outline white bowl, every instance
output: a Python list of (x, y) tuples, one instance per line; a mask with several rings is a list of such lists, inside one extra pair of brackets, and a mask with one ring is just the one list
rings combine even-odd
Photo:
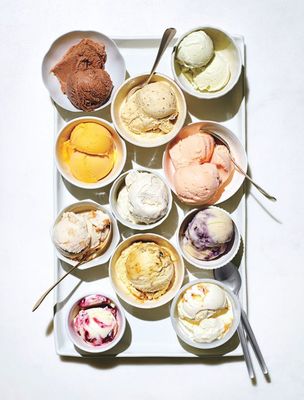
[[(126, 146), (124, 141), (120, 137), (109, 122), (101, 118), (85, 116), (74, 119), (65, 124), (58, 134), (55, 146), (55, 157), (56, 165), (60, 173), (67, 181), (76, 186), (85, 189), (98, 189), (106, 186), (114, 181), (120, 174), (126, 162)], [(110, 132), (116, 148), (117, 153), (117, 157), (113, 168), (107, 176), (95, 183), (89, 183), (83, 182), (75, 178), (71, 173), (68, 165), (61, 160), (60, 153), (60, 148), (65, 141), (69, 139), (72, 131), (79, 123), (91, 122), (96, 123), (106, 128)]]
[[(66, 328), (68, 336), (75, 346), (83, 351), (90, 353), (99, 353), (107, 351), (115, 346), (121, 339), (125, 331), (126, 323), (125, 315), (123, 309), (117, 300), (115, 300), (110, 296), (104, 293), (98, 293), (94, 292), (87, 293), (87, 292), (79, 297), (67, 306), (67, 309), (69, 309), (66, 320)], [(81, 299), (90, 295), (94, 295), (95, 294), (99, 294), (104, 296), (110, 299), (114, 303), (118, 310), (118, 317), (119, 329), (114, 339), (110, 343), (100, 346), (93, 346), (83, 340), (74, 330), (72, 326), (72, 322), (79, 310), (78, 304)]]
[(105, 64), (105, 69), (109, 74), (113, 83), (113, 89), (109, 98), (104, 104), (94, 110), (95, 111), (102, 109), (111, 103), (116, 91), (125, 79), (126, 75), (126, 69), (125, 62), (119, 50), (114, 41), (107, 36), (101, 33), (93, 31), (72, 31), (61, 36), (55, 40), (46, 54), (43, 60), (42, 67), (42, 75), (43, 81), (52, 99), (60, 106), (66, 110), (74, 112), (83, 112), (82, 110), (75, 108), (66, 95), (62, 92), (59, 81), (55, 75), (50, 71), (62, 58), (68, 49), (85, 38), (89, 38), (95, 41), (104, 43), (107, 56), (107, 60)]
[(121, 108), (127, 95), (132, 88), (144, 82), (149, 75), (150, 74), (142, 74), (132, 77), (125, 81), (117, 91), (113, 99), (111, 106), (111, 116), (115, 127), (122, 137), (129, 142), (140, 147), (155, 147), (163, 145), (167, 143), (175, 137), (184, 124), (187, 113), (187, 108), (185, 99), (183, 93), (173, 80), (163, 74), (155, 73), (151, 79), (150, 83), (162, 81), (167, 82), (174, 91), (176, 97), (178, 110), (179, 114), (173, 128), (169, 133), (153, 138), (146, 138), (142, 135), (136, 134), (130, 131), (123, 122), (121, 116)]
[(74, 266), (79, 262), (65, 256), (55, 244), (53, 238), (53, 232), (55, 225), (59, 222), (64, 212), (81, 212), (93, 210), (100, 210), (104, 212), (109, 216), (111, 223), (111, 231), (110, 233), (111, 237), (109, 242), (104, 252), (100, 255), (94, 259), (77, 267), (80, 269), (85, 269), (93, 267), (98, 265), (105, 264), (109, 260), (120, 240), (120, 235), (116, 221), (113, 217), (111, 212), (106, 208), (95, 202), (89, 199), (88, 200), (84, 200), (71, 204), (60, 211), (57, 216), (51, 230), (51, 235), (52, 239), (55, 249), (57, 257), (70, 265)]
[[(233, 336), (237, 329), (240, 322), (241, 310), (239, 300), (234, 294), (226, 285), (221, 282), (215, 280), (209, 279), (198, 279), (192, 281), (181, 288), (174, 298), (171, 305), (170, 312), (171, 321), (174, 329), (179, 338), (184, 342), (189, 345), (196, 348), (201, 349), (212, 349), (220, 346), (227, 342)], [(182, 293), (190, 287), (199, 283), (209, 283), (214, 284), (222, 288), (226, 293), (232, 305), (233, 319), (232, 325), (229, 330), (223, 338), (214, 341), (209, 343), (204, 342), (202, 343), (196, 342), (194, 341), (183, 333), (179, 326), (177, 312), (177, 304), (180, 297)]]
[[(178, 241), (179, 248), (184, 258), (191, 264), (198, 268), (209, 270), (219, 268), (227, 264), (234, 258), (238, 251), (240, 245), (240, 241), (241, 237), (237, 226), (230, 214), (226, 211), (218, 207), (210, 206), (208, 207), (204, 207), (199, 209), (195, 209), (188, 212), (183, 219), (179, 227), (178, 232)], [(227, 215), (232, 221), (234, 230), (233, 241), (230, 248), (228, 252), (220, 256), (216, 259), (210, 260), (208, 261), (200, 260), (190, 255), (184, 248), (182, 242), (185, 230), (190, 222), (199, 211), (209, 208), (213, 208), (218, 209)]]
[[(181, 130), (174, 140), (168, 144), (164, 153), (162, 165), (168, 183), (172, 191), (176, 194), (173, 177), (175, 170), (169, 154), (170, 147), (182, 137), (197, 133), (200, 127), (214, 131), (227, 142), (230, 148), (231, 154), (235, 161), (246, 173), (247, 169), (247, 158), (245, 150), (240, 141), (234, 133), (224, 126), (218, 123), (211, 121), (202, 121), (187, 125)], [(227, 200), (237, 192), (241, 186), (245, 178), (243, 174), (238, 171), (235, 166), (232, 178), (229, 178), (228, 183), (223, 188), (219, 190), (216, 196), (212, 199), (212, 203), (206, 203), (208, 204), (218, 204)], [(201, 205), (207, 205), (204, 203), (196, 203), (196, 206)], [(193, 202), (188, 204), (193, 206)], [(192, 129), (197, 126), (197, 129)]]
[[(183, 259), (176, 248), (165, 238), (159, 235), (148, 233), (143, 234), (136, 234), (126, 239), (119, 244), (109, 262), (109, 275), (112, 286), (118, 296), (131, 306), (144, 309), (150, 309), (162, 306), (170, 301), (175, 295), (182, 285), (184, 277), (184, 264)], [(124, 250), (134, 243), (139, 241), (148, 242), (154, 242), (159, 245), (167, 247), (173, 253), (175, 260), (175, 271), (174, 282), (167, 292), (158, 299), (154, 300), (150, 300), (143, 302), (138, 300), (132, 295), (127, 290), (117, 274), (116, 269), (116, 263), (122, 252)]]
[(123, 218), (119, 212), (117, 206), (117, 201), (118, 195), (120, 191), (125, 185), (125, 179), (128, 174), (136, 169), (127, 171), (119, 176), (115, 181), (111, 187), (109, 197), (110, 206), (113, 213), (118, 220), (125, 226), (130, 228), (134, 230), (149, 230), (154, 228), (158, 226), (167, 218), (170, 213), (172, 205), (172, 196), (171, 191), (164, 179), (157, 173), (153, 170), (142, 168), (138, 168), (137, 171), (150, 173), (160, 178), (165, 185), (167, 190), (168, 196), (168, 205), (166, 214), (160, 219), (154, 223), (148, 224), (136, 224), (129, 221)]
[[(207, 26), (203, 26), (192, 29), (181, 36), (174, 47), (171, 57), (171, 68), (175, 80), (184, 91), (193, 96), (202, 99), (214, 99), (225, 95), (235, 86), (239, 79), (242, 69), (242, 60), (241, 53), (235, 41), (229, 34), (218, 28)], [(181, 67), (176, 58), (176, 52), (180, 43), (185, 37), (191, 33), (199, 30), (203, 31), (212, 39), (215, 51), (219, 51), (228, 62), (229, 62), (231, 75), (229, 81), (221, 90), (214, 92), (203, 92), (196, 90), (181, 72)]]

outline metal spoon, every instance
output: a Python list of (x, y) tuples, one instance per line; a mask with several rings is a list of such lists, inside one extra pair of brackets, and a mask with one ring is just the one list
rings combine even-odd
[(229, 144), (219, 135), (213, 131), (212, 131), (208, 128), (206, 129), (202, 127), (201, 126), (200, 131), (200, 132), (209, 134), (218, 140), (226, 146), (229, 152), (229, 156), (231, 160), (235, 166), (255, 187), (267, 198), (272, 201), (277, 201), (277, 199), (273, 196), (268, 193), (251, 178), (234, 160), (231, 154), (231, 152)]
[[(243, 309), (241, 309), (241, 321), (240, 326), (238, 331), (248, 371), (252, 380), (252, 372), (254, 374), (251, 358), (248, 349), (248, 344), (245, 338), (244, 333), (244, 329), (246, 332), (249, 340), (262, 370), (263, 374), (268, 375), (269, 372), (260, 349), (255, 336), (248, 319), (247, 315)], [(215, 279), (225, 283), (237, 296), (242, 285), (240, 274), (238, 270), (232, 263), (229, 263), (223, 267), (214, 270), (214, 275)], [(249, 355), (249, 358), (246, 357)]]
[(102, 253), (110, 240), (112, 236), (112, 228), (106, 239), (97, 246), (84, 252), (78, 260), (78, 263), (74, 266), (68, 271), (51, 286), (47, 289), (37, 301), (34, 305), (32, 311), (33, 312), (37, 309), (47, 296), (60, 282), (81, 265), (90, 261), (94, 259)]
[(160, 44), (159, 48), (154, 64), (148, 77), (143, 83), (132, 88), (129, 92), (127, 96), (127, 100), (128, 99), (137, 91), (142, 88), (149, 83), (155, 71), (164, 52), (167, 48), (171, 41), (174, 37), (176, 33), (176, 29), (174, 28), (167, 28), (163, 34)]

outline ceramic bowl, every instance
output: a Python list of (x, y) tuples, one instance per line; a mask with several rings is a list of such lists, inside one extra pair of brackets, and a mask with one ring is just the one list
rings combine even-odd
[(97, 111), (104, 108), (111, 103), (118, 88), (123, 82), (126, 76), (126, 67), (125, 62), (115, 42), (105, 35), (105, 34), (93, 31), (72, 31), (61, 36), (55, 40), (44, 57), (42, 65), (42, 76), (44, 84), (54, 102), (64, 109), (73, 112), (84, 112), (81, 110), (76, 108), (70, 101), (66, 95), (62, 92), (59, 81), (55, 75), (50, 71), (63, 57), (67, 50), (85, 38), (89, 38), (95, 41), (104, 43), (107, 55), (107, 59), (105, 65), (105, 69), (109, 74), (113, 83), (113, 89), (109, 98), (104, 104), (94, 110)]
[[(175, 80), (182, 89), (189, 94), (200, 99), (214, 99), (225, 95), (235, 86), (239, 79), (242, 69), (242, 60), (241, 53), (235, 41), (232, 36), (220, 29), (215, 27), (203, 26), (189, 30), (180, 37), (174, 47), (171, 57), (171, 68)], [(221, 54), (229, 64), (231, 74), (228, 83), (221, 89), (215, 92), (203, 92), (195, 89), (181, 71), (181, 66), (176, 59), (176, 55), (178, 47), (182, 40), (191, 33), (197, 31), (204, 31), (212, 40), (215, 51)]]

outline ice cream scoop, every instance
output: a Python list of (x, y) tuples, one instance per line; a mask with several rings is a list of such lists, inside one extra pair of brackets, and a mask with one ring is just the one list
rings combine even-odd
[(97, 123), (84, 122), (77, 125), (71, 133), (69, 140), (63, 142), (60, 150), (62, 159), (68, 165), (73, 176), (77, 179), (83, 182), (93, 183), (97, 182), (109, 174), (113, 168), (115, 160), (115, 155), (116, 151), (111, 133), (104, 127)]
[(219, 257), (227, 251), (232, 240), (233, 239), (234, 229), (233, 223), (230, 217), (223, 211), (217, 208), (207, 208), (196, 213), (193, 219), (189, 223), (184, 233), (184, 236), (182, 242), (183, 249), (192, 256), (197, 259), (206, 261), (215, 259)]
[(73, 46), (66, 52), (61, 61), (56, 64), (51, 70), (57, 77), (61, 85), (62, 92), (67, 95), (71, 103), (77, 108), (84, 111), (92, 111), (99, 107), (106, 102), (110, 95), (113, 87), (112, 81), (109, 75), (104, 68), (107, 57), (104, 44), (85, 38), (77, 44)]
[(85, 70), (80, 70), (70, 75), (67, 81), (67, 95), (72, 104), (77, 108), (84, 111), (92, 111), (99, 107), (106, 102), (110, 95), (113, 88), (113, 83), (108, 73), (103, 69), (89, 69)]
[(169, 151), (170, 157), (174, 166), (176, 169), (193, 164), (201, 164), (205, 162), (209, 162), (211, 158), (213, 152), (214, 146), (214, 141), (213, 137), (207, 134), (199, 133), (187, 136), (178, 140), (170, 147)]
[(80, 300), (78, 304), (79, 310), (73, 321), (73, 327), (75, 331), (81, 338), (85, 342), (93, 346), (103, 346), (113, 341), (119, 329), (118, 312), (116, 305), (111, 300), (104, 296), (98, 295), (91, 295), (93, 296), (88, 296)]
[(171, 253), (168, 249), (153, 242), (143, 242), (139, 241), (134, 243), (124, 250), (122, 252), (116, 263), (117, 273), (121, 281), (129, 292), (136, 298), (141, 301), (157, 299), (167, 292), (174, 277), (174, 259)]
[(214, 50), (213, 43), (211, 39), (204, 31), (200, 30), (191, 33), (184, 38), (180, 43), (177, 50), (176, 57), (178, 62), (182, 65), (188, 68), (199, 68), (204, 66), (210, 61), (213, 56)]
[(120, 215), (126, 220), (135, 224), (151, 224), (162, 218), (167, 212), (169, 200), (168, 191), (162, 179), (153, 173), (140, 171), (130, 171), (125, 178), (125, 186), (120, 191), (117, 198), (117, 209)]
[(106, 241), (110, 232), (110, 221), (109, 216), (100, 210), (92, 210), (78, 213), (70, 212), (65, 212), (55, 225), (53, 231), (53, 240), (57, 248), (61, 251), (63, 251), (66, 257), (76, 259), (81, 257), (84, 252), (90, 249), (94, 249), (102, 243)]
[(231, 303), (224, 290), (216, 284), (203, 282), (192, 285), (183, 292), (177, 304), (177, 317), (180, 328), (185, 335), (196, 342), (204, 342), (209, 343), (222, 338), (227, 334), (232, 324), (234, 318)]
[(234, 170), (234, 166), (231, 160), (230, 156), (229, 151), (226, 146), (222, 145), (216, 145), (210, 162), (216, 165), (217, 166), (221, 184), (225, 183), (233, 171)]
[(130, 131), (136, 134), (149, 135), (155, 136), (167, 133), (171, 131), (173, 127), (178, 114), (176, 98), (173, 90), (167, 82), (153, 82), (136, 91), (129, 99), (128, 97), (122, 107), (121, 118)]
[(220, 184), (219, 175), (216, 166), (210, 163), (205, 163), (203, 164), (198, 164), (186, 166), (178, 169), (175, 172), (173, 180), (175, 189), (178, 196), (184, 202), (192, 204), (205, 204), (209, 202), (215, 194)]
[(200, 91), (215, 92), (220, 90), (225, 87), (228, 82), (230, 78), (230, 70), (229, 65), (224, 58), (219, 53), (215, 53), (215, 55), (208, 65), (198, 70), (185, 71), (184, 74), (195, 88)]
[(85, 249), (89, 247), (90, 243), (90, 235), (87, 228), (87, 224), (85, 220), (81, 215), (70, 212), (65, 212), (59, 222), (54, 226), (53, 235), (53, 239), (56, 246), (67, 252), (75, 254), (81, 253)]

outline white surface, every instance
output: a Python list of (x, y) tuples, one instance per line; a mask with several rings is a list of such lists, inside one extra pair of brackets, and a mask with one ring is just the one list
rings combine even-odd
[[(254, 1), (221, 0), (184, 2), (168, 1), (87, 1), (66, 2), (55, 0), (48, 3), (28, 0), (22, 3), (2, 1), (0, 20), (2, 60), (0, 68), (2, 85), (0, 130), (1, 134), (0, 160), (1, 182), (1, 255), (2, 273), (0, 283), (1, 295), (7, 307), (2, 307), (1, 324), (1, 396), (7, 400), (58, 399), (82, 399), (89, 394), (90, 399), (110, 398), (158, 399), (160, 390), (164, 398), (184, 399), (194, 395), (199, 398), (232, 398), (236, 400), (284, 399), (297, 400), (304, 397), (303, 372), (304, 363), (303, 336), (303, 319), (299, 307), (303, 302), (303, 216), (302, 153), (303, 145), (304, 59), (300, 49), (304, 39), (303, 20), (304, 2), (293, 0), (287, 2), (274, 0)], [(243, 33), (247, 46), (248, 112), (248, 155), (253, 176), (280, 200), (275, 204), (268, 202), (253, 188), (248, 200), (248, 279), (250, 283), (250, 319), (271, 372), (272, 383), (266, 383), (254, 358), (258, 385), (250, 385), (244, 362), (239, 360), (219, 362), (195, 360), (153, 360), (75, 361), (74, 359), (61, 361), (55, 353), (51, 331), (53, 297), (51, 295), (32, 316), (30, 309), (39, 294), (52, 280), (53, 249), (47, 231), (53, 220), (52, 181), (53, 112), (40, 76), (41, 59), (54, 38), (72, 29), (97, 29), (111, 36), (130, 35), (158, 35), (168, 25), (175, 25), (179, 34), (195, 26), (206, 23), (222, 27), (230, 33)]]
[[(202, 351), (197, 351), (185, 348), (180, 344), (171, 325), (169, 314), (169, 304), (158, 309), (143, 312), (125, 306), (128, 328), (124, 337), (119, 345), (107, 353), (107, 357), (118, 353), (117, 357), (155, 356), (192, 357), (196, 354), (208, 357), (225, 353), (232, 355), (242, 355), (241, 347), (236, 344), (235, 337), (223, 347), (212, 350), (212, 354)], [(56, 349), (57, 353), (64, 356), (81, 356), (67, 337), (65, 328), (68, 309), (78, 296), (78, 290), (86, 288), (91, 291), (103, 293), (104, 290), (114, 296), (108, 277), (108, 263), (89, 269), (80, 276), (77, 272), (72, 274), (57, 287), (55, 298), (58, 305), (54, 322)], [(108, 207), (109, 186), (100, 189), (87, 191), (73, 186), (62, 180), (57, 172), (54, 188), (55, 192), (56, 212), (76, 201), (89, 196), (104, 205)], [(145, 68), (144, 62), (140, 57), (142, 52), (146, 52), (146, 59), (152, 59), (156, 53), (158, 40), (115, 40), (125, 58), (128, 72), (133, 77)], [(236, 153), (236, 138), (245, 146), (245, 101), (242, 97), (243, 86), (241, 82), (226, 101), (234, 103), (241, 102), (237, 113), (224, 124), (229, 126), (237, 137), (228, 137), (230, 133), (223, 128), (213, 127), (216, 131), (227, 135), (226, 139), (232, 149), (232, 154)], [(127, 144), (127, 161), (124, 169), (146, 167), (156, 171), (164, 177), (162, 162), (164, 146), (153, 149), (146, 149)], [(179, 203), (174, 199), (173, 206), (169, 217), (158, 228), (148, 230), (164, 236), (177, 246), (177, 232), (178, 226), (189, 207)], [(245, 219), (246, 203), (243, 189), (240, 189), (238, 195), (219, 205), (230, 211), (244, 239), (246, 227)], [(186, 263), (187, 271), (185, 281), (203, 277), (212, 277), (212, 271), (204, 271), (191, 267)], [(187, 120), (195, 122), (201, 117), (201, 102), (189, 103)], [(55, 127), (55, 140), (66, 119), (75, 117), (69, 113), (56, 110)], [(225, 189), (221, 197), (227, 198), (227, 192), (234, 193), (243, 180), (243, 176), (235, 171), (232, 182)], [(161, 73), (170, 74), (170, 53), (162, 59), (158, 69)], [(67, 269), (66, 264), (55, 261), (56, 281)], [(123, 237), (130, 237), (135, 231), (119, 224), (120, 231)], [(246, 282), (245, 256), (243, 256), (239, 267), (242, 278)], [(225, 116), (226, 112), (225, 104), (216, 104), (218, 115)], [(246, 290), (242, 290), (239, 294), (242, 302), (246, 308)], [(244, 45), (241, 37), (237, 37), (236, 41), (243, 55)], [(238, 154), (236, 159), (246, 170), (246, 164), (241, 162), (242, 157)], [(159, 300), (160, 305), (169, 294), (169, 292)], [(96, 114), (105, 118), (105, 114)], [(161, 338), (156, 339), (161, 332)]]

